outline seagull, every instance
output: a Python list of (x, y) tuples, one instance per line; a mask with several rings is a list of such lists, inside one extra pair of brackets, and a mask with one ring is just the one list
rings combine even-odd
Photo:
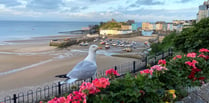
[(68, 74), (54, 76), (56, 77), (63, 78), (68, 78), (64, 81), (60, 82), (61, 84), (65, 84), (65, 83), (69, 84), (79, 80), (85, 80), (92, 77), (96, 75), (97, 68), (96, 59), (96, 51), (98, 50), (98, 46), (96, 45), (91, 45), (89, 48), (88, 55), (85, 59), (77, 64)]

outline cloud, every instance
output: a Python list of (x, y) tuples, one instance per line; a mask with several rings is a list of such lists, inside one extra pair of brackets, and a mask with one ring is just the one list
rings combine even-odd
[(185, 3), (195, 1), (193, 0), (181, 0), (177, 1), (177, 3)]
[(164, 4), (164, 2), (155, 0), (138, 0), (134, 3), (136, 4), (143, 5), (160, 5)]
[(132, 3), (128, 6), (125, 8), (138, 8), (142, 6), (153, 6), (158, 5), (162, 5), (165, 3), (163, 1), (153, 0), (136, 0), (136, 1)]
[(26, 8), (32, 9), (33, 10), (56, 10), (60, 8), (63, 4), (62, 0), (31, 0), (31, 1), (27, 3)]
[(71, 7), (64, 8), (63, 7), (62, 12), (80, 12), (80, 11), (88, 9), (88, 7), (86, 6), (81, 7), (77, 6), (73, 6)]
[(22, 5), (21, 4), (21, 2), (14, 0), (0, 0), (0, 4), (2, 4), (9, 7), (14, 6)]
[[(140, 0), (0, 0), (0, 19), (3, 20), (2, 18), (4, 15), (4, 19), (19, 19), (23, 20), (27, 19), (36, 20), (63, 20), (74, 21), (72, 20), (79, 21), (106, 21), (114, 18), (119, 21), (127, 20), (129, 19), (133, 19), (137, 21), (155, 21), (162, 20), (169, 21), (173, 19), (195, 19), (198, 7), (198, 5), (203, 3), (196, 0)], [(189, 1), (196, 1), (195, 6), (193, 2)], [(187, 5), (183, 4), (187, 2)]]

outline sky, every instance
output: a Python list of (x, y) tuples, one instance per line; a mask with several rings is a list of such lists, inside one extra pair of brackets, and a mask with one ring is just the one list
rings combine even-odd
[(196, 19), (196, 15), (198, 11), (198, 6), (203, 4), (204, 0), (0, 0), (0, 20), (9, 20), (44, 21), (100, 21), (107, 21), (113, 18), (119, 21), (134, 20), (139, 22), (146, 21), (152, 22), (159, 21), (185, 20)]

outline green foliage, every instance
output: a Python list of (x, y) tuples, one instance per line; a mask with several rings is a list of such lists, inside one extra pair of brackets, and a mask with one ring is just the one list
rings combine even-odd
[(174, 45), (176, 49), (182, 51), (186, 53), (188, 52), (195, 51), (199, 50), (201, 48), (205, 48), (209, 47), (209, 40), (208, 42), (209, 34), (209, 18), (204, 18), (206, 19), (203, 19), (192, 27), (190, 28), (184, 29), (181, 33), (181, 35), (177, 36), (175, 40), (174, 41)]
[(201, 48), (205, 48), (209, 47), (209, 39), (208, 41), (209, 35), (209, 18), (204, 18), (206, 19), (203, 19), (199, 22), (196, 24), (192, 24), (194, 25), (189, 28), (185, 28), (179, 35), (174, 35), (177, 33), (172, 33), (165, 37), (162, 43), (156, 43), (151, 45), (152, 49), (151, 54), (156, 53), (160, 51), (168, 49), (169, 47), (173, 47), (176, 49), (174, 50), (180, 51), (186, 53), (193, 51), (196, 51), (200, 49)]
[(101, 25), (100, 24), (100, 29), (115, 29), (116, 30), (121, 29), (121, 24), (116, 22), (109, 22), (105, 23)]
[[(193, 58), (189, 58), (185, 56), (184, 57), (183, 54), (181, 59), (171, 60), (169, 61), (167, 67), (169, 70), (164, 74), (160, 75), (160, 82), (165, 83), (164, 87), (162, 88), (169, 89), (175, 89), (177, 93), (176, 92), (177, 98), (178, 99), (180, 99), (186, 96), (187, 95), (187, 91), (184, 89), (187, 87), (201, 86), (202, 84), (201, 80), (198, 80), (199, 77), (205, 77), (205, 82), (209, 79), (208, 75), (209, 73), (208, 68), (209, 70), (209, 63), (208, 61), (204, 59), (199, 57)], [(193, 61), (191, 60), (196, 60), (198, 63), (196, 65), (197, 68), (202, 70), (201, 71), (196, 73), (195, 76), (196, 79), (197, 77), (197, 80), (192, 79), (194, 80), (188, 78), (192, 71), (192, 67), (189, 66), (184, 63), (188, 61)], [(198, 54), (200, 54), (199, 52)]]
[(93, 95), (88, 98), (88, 102), (97, 103), (161, 103), (164, 92), (164, 90), (160, 88), (164, 85), (160, 82), (159, 81), (157, 77), (148, 78), (145, 76), (141, 76), (143, 75), (139, 74), (136, 76), (135, 77), (130, 74), (128, 74), (124, 77), (126, 78), (121, 78), (111, 81), (111, 85), (107, 88), (95, 96), (93, 96)]
[(172, 32), (172, 33), (166, 36), (165, 37), (161, 43), (160, 42), (156, 43), (153, 43), (151, 46), (152, 49), (151, 54), (154, 54), (159, 52), (160, 51), (165, 51), (169, 49), (171, 47), (172, 47), (174, 43), (174, 39), (176, 38), (177, 34), (174, 32)]
[[(179, 58), (167, 60), (167, 66), (166, 64), (167, 71), (154, 71), (152, 76), (150, 75), (143, 75), (139, 73), (136, 75), (127, 74), (124, 78), (120, 78), (118, 79), (112, 80), (109, 87), (105, 89), (101, 90), (101, 92), (95, 95), (92, 95), (87, 98), (88, 102), (95, 103), (161, 103), (166, 101), (173, 102), (177, 100), (181, 100), (183, 98), (188, 95), (187, 87), (191, 87), (200, 86), (202, 85), (202, 82), (206, 82), (209, 78), (208, 73), (209, 75), (209, 61), (204, 59), (205, 58), (197, 57), (193, 58), (185, 56), (182, 53), (181, 58)], [(188, 78), (192, 71), (192, 67), (184, 63), (190, 61), (190, 63), (192, 61), (195, 60), (199, 62), (194, 65), (199, 69), (201, 69), (201, 71), (195, 73), (195, 80), (193, 79)], [(168, 90), (175, 90), (175, 95), (178, 97), (176, 98), (173, 97), (173, 94), (169, 94)], [(205, 79), (204, 80), (198, 79), (200, 77), (205, 77)], [(205, 53), (206, 57), (209, 53)], [(198, 56), (201, 53), (197, 53)]]

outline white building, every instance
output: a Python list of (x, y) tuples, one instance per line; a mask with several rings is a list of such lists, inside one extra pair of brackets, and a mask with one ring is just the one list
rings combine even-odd
[(198, 23), (201, 19), (209, 17), (209, 0), (207, 1), (206, 1), (203, 3), (204, 4), (199, 6), (199, 10), (197, 14), (197, 21)]

